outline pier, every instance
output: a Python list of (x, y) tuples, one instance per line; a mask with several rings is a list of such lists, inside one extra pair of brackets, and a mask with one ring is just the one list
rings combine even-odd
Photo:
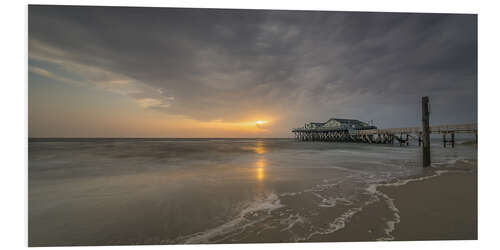
[[(291, 131), (295, 134), (295, 139), (301, 141), (314, 141), (337, 142), (355, 142), (362, 143), (385, 144), (390, 144), (399, 143), (401, 146), (409, 144), (410, 139), (418, 140), (419, 146), (423, 144), (423, 131), (421, 127), (392, 128), (386, 129), (351, 129), (343, 127), (320, 127), (318, 128), (296, 128)], [(455, 134), (464, 133), (475, 134), (477, 141), (477, 124), (457, 124), (455, 125), (448, 125), (430, 126), (429, 129), (431, 134), (442, 134), (444, 148), (448, 145), (454, 148), (455, 142)]]
[(449, 125), (429, 126), (429, 98), (422, 96), (422, 127), (391, 128), (387, 129), (380, 129), (367, 123), (357, 120), (350, 119), (332, 118), (325, 122), (314, 122), (306, 123), (303, 127), (292, 129), (296, 140), (301, 141), (345, 142), (365, 143), (374, 144), (390, 144), (399, 143), (400, 146), (409, 146), (410, 139), (418, 140), (418, 147), (422, 146), (422, 163), (423, 167), (429, 167), (431, 162), (430, 145), (430, 134), (442, 134), (442, 139), (443, 147), (451, 146), (453, 148), (455, 145), (455, 135), (460, 133), (471, 134), (475, 134), (476, 145), (478, 133), (477, 124), (457, 124)]
[(429, 110), (428, 105), (429, 101), (428, 97), (422, 97), (422, 127), (391, 128), (387, 129), (380, 129), (373, 125), (357, 120), (350, 119), (332, 118), (325, 122), (314, 122), (306, 123), (303, 127), (292, 129), (296, 140), (301, 141), (347, 142), (383, 144), (392, 144), (397, 143), (401, 146), (405, 145), (408, 146), (411, 139), (417, 140), (419, 146), (423, 146), (426, 152), (429, 151), (430, 144), (429, 135), (433, 133), (442, 135), (443, 147), (450, 146), (455, 147), (455, 134), (463, 133), (474, 134), (477, 142), (477, 124), (457, 124), (449, 125), (429, 126)]

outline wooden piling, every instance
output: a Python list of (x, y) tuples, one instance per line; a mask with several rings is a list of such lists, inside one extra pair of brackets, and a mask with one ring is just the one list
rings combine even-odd
[(429, 106), (428, 108), (429, 99), (427, 96), (423, 96), (425, 97), (422, 97), (422, 138), (423, 146), (422, 150), (423, 160), (423, 167), (429, 167), (431, 162), (430, 149), (430, 139), (429, 118)]
[(451, 144), (452, 148), (454, 148), (455, 142), (455, 134), (453, 131), (451, 134)]
[(443, 133), (443, 147), (446, 148), (446, 141), (447, 143), (446, 138), (446, 133)]

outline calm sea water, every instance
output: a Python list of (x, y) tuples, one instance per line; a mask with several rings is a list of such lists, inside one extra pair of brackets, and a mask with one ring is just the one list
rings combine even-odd
[[(372, 184), (412, 178), (428, 174), (420, 165), (421, 153), (419, 148), (413, 145), (409, 147), (344, 143), (297, 142), (290, 139), (29, 139), (29, 242), (31, 246), (77, 245), (154, 244), (254, 242), (288, 242), (314, 240), (314, 236), (332, 234), (349, 225), (349, 219), (369, 203), (384, 199), (369, 189)], [(458, 144), (455, 148), (442, 148), (437, 139), (432, 145), (432, 159), (434, 166), (454, 168), (477, 160), (476, 146)], [(388, 228), (397, 215), (394, 208), (388, 207), (389, 216), (381, 217), (378, 227), (383, 229), (373, 232), (373, 239), (390, 239)]]

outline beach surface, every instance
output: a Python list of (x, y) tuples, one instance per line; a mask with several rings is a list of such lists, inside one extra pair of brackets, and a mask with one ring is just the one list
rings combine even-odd
[(126, 245), (293, 242), (462, 239), (467, 240), (477, 239), (477, 150), (476, 146), (459, 144), (454, 148), (442, 148), (439, 141), (432, 145), (432, 168), (421, 168), (421, 150), (418, 146), (376, 145), (348, 143), (303, 143), (286, 139), (45, 139), (29, 141), (28, 237), (30, 246)]
[(472, 170), (470, 171), (452, 171), (444, 173), (440, 176), (433, 178), (420, 181), (411, 182), (403, 186), (395, 187), (380, 187), (381, 191), (392, 197), (400, 212), (401, 221), (397, 226), (393, 233), (396, 240), (477, 240), (477, 171)]
[[(349, 222), (349, 226), (333, 234), (313, 238), (312, 241), (330, 242), (335, 241), (357, 241), (390, 240), (406, 241), (419, 240), (477, 240), (477, 170), (473, 167), (451, 170), (445, 169), (431, 169), (427, 175), (413, 179), (409, 179), (399, 182), (376, 185), (376, 192), (389, 199), (384, 201), (374, 202), (352, 217)], [(377, 238), (376, 235), (386, 230), (388, 237)], [(384, 220), (392, 225), (382, 226)]]

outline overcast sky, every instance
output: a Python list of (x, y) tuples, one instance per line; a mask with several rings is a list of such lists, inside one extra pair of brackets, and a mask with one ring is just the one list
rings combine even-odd
[[(382, 128), (420, 126), (420, 102), (423, 95), (429, 96), (431, 105), (431, 124), (477, 123), (477, 15), (299, 11), (232, 10), (206, 9), (78, 7), (47, 6), (29, 6), (29, 137), (291, 137), (290, 129), (311, 121), (326, 121), (329, 117), (350, 118), (369, 121)], [(258, 119), (267, 123), (255, 124)]]

